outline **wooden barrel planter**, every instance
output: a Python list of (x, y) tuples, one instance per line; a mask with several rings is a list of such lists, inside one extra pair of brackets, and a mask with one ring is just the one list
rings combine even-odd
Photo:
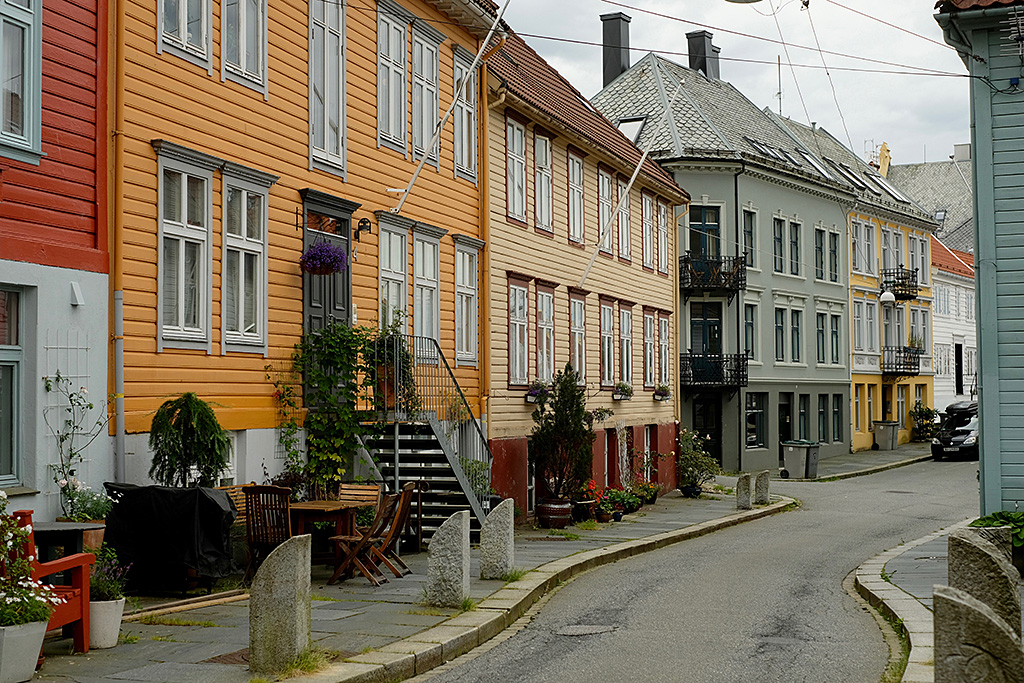
[(539, 524), (544, 528), (555, 529), (561, 529), (566, 527), (570, 523), (572, 516), (572, 503), (567, 500), (549, 499), (537, 504), (536, 509), (536, 513)]

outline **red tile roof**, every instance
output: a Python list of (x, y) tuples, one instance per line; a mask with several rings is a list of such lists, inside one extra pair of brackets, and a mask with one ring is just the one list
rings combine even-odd
[(973, 255), (964, 252), (951, 250), (933, 236), (931, 240), (932, 248), (932, 264), (941, 271), (969, 278), (973, 278), (975, 274), (973, 268), (974, 262)]
[[(643, 153), (609, 121), (594, 108), (587, 99), (516, 34), (509, 33), (505, 42), (497, 52), (488, 59), (486, 67), (504, 81), (510, 93), (549, 117), (588, 142), (635, 169)], [(660, 185), (677, 198), (681, 196), (689, 199), (689, 194), (675, 182), (673, 177), (648, 157), (642, 168), (642, 174)]]
[(935, 4), (935, 9), (942, 11), (950, 11), (980, 9), (995, 6), (1007, 6), (1015, 4), (1024, 4), (1021, 0), (940, 0)]

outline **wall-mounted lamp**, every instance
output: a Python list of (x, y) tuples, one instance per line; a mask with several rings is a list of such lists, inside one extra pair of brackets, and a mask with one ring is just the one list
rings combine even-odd
[(881, 293), (879, 300), (881, 304), (886, 306), (895, 304), (896, 299), (893, 292), (886, 290)]
[(360, 242), (360, 236), (363, 231), (370, 233), (372, 229), (371, 221), (367, 218), (364, 217), (359, 220), (357, 224), (357, 229), (355, 235), (355, 239)]

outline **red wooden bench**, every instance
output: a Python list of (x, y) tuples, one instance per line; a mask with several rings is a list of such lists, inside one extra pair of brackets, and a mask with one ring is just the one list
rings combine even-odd
[[(57, 573), (67, 573), (70, 579), (70, 585), (51, 584), (52, 591), (64, 601), (55, 607), (49, 621), (47, 631), (67, 626), (72, 626), (75, 651), (84, 653), (89, 651), (89, 611), (90, 567), (97, 561), (93, 553), (77, 553), (49, 562), (40, 562), (34, 539), (34, 533), (30, 532), (25, 545), (21, 551), (23, 557), (32, 556), (31, 567), (31, 579), (45, 583), (51, 583), (43, 580)], [(20, 510), (12, 513), (21, 528), (32, 524), (32, 511)]]

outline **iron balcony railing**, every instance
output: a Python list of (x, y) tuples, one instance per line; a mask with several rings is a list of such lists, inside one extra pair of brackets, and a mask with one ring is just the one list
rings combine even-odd
[[(371, 379), (372, 395), (368, 398), (369, 406), (388, 423), (407, 422), (424, 422), (431, 425), (464, 492), (474, 505), (474, 512), (482, 520), (484, 512), (484, 501), (490, 497), (492, 455), (485, 435), (436, 340), (426, 337), (398, 334), (386, 334), (371, 342), (364, 356), (364, 365)], [(394, 450), (396, 480), (401, 464), (398, 460), (397, 442)]]
[(680, 378), (682, 387), (723, 388), (735, 388), (748, 386), (748, 358), (746, 354), (706, 354), (684, 353), (680, 355)]
[(679, 261), (681, 291), (685, 294), (699, 292), (733, 294), (746, 289), (746, 256), (714, 256), (687, 252)]
[(920, 374), (920, 363), (922, 351), (916, 348), (900, 346), (885, 346), (882, 350), (882, 376), (897, 377), (905, 377), (916, 376)]
[(907, 269), (902, 266), (897, 268), (881, 269), (880, 288), (882, 292), (891, 291), (897, 301), (904, 301), (916, 299), (919, 291), (918, 274), (918, 269)]

